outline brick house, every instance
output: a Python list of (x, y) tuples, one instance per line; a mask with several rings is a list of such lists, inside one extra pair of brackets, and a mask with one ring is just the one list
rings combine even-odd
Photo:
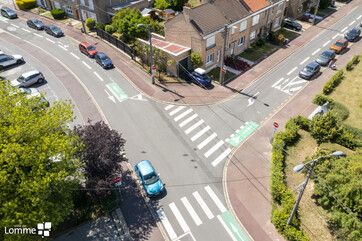
[(286, 11), (285, 15), (292, 18), (297, 18), (299, 17), (308, 11), (312, 6), (316, 6), (318, 1), (316, 0), (288, 0), (287, 3)]
[[(276, 0), (272, 1), (260, 0), (213, 0), (202, 4), (193, 8), (184, 7), (182, 12), (172, 19), (164, 24), (165, 28), (165, 40), (191, 48), (191, 50), (200, 54), (203, 60), (203, 68), (208, 71), (220, 64), (221, 56), (224, 43), (223, 37), (227, 31), (225, 56), (236, 55), (240, 53), (262, 36), (266, 34), (271, 30), (275, 31), (280, 28), (285, 8), (285, 0)], [(188, 69), (192, 67), (188, 56), (186, 60), (182, 60), (181, 65)]]

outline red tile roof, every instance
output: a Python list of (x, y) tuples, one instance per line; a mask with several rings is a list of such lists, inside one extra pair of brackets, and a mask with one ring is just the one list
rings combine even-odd
[[(191, 50), (190, 48), (186, 47), (180, 45), (165, 41), (153, 38), (152, 39), (152, 45), (166, 52), (175, 56), (179, 56), (178, 55), (187, 51)], [(145, 41), (141, 39), (139, 40), (148, 44), (149, 44), (149, 41)]]
[(270, 3), (266, 0), (240, 0), (242, 1), (249, 7), (252, 12), (255, 12), (270, 5)]

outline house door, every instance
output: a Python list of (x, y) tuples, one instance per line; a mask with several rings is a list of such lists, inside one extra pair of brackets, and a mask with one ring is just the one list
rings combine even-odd
[(188, 68), (189, 64), (189, 57), (187, 57), (182, 60), (178, 62), (178, 77), (182, 79), (186, 80), (188, 79), (188, 75), (187, 74), (189, 70)]
[(231, 47), (230, 54), (233, 55), (234, 53), (235, 42), (234, 41), (231, 45)]

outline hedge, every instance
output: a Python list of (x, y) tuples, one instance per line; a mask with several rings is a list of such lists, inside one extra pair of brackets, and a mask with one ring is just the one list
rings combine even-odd
[(320, 106), (324, 105), (327, 101), (331, 104), (333, 104), (334, 100), (333, 102), (333, 99), (322, 94), (317, 94), (314, 98), (312, 102), (312, 103), (316, 104)]
[(344, 77), (344, 73), (343, 70), (341, 70), (339, 71), (331, 77), (331, 79), (327, 81), (325, 85), (323, 87), (323, 93), (327, 95), (331, 93), (335, 87), (337, 87), (341, 82)]
[(55, 20), (56, 19), (64, 19), (66, 14), (64, 10), (58, 9), (54, 9), (50, 11), (52, 12), (51, 13)]
[(95, 20), (92, 18), (87, 18), (85, 22), (86, 26), (91, 30), (94, 29), (94, 28), (96, 24)]
[(355, 55), (351, 61), (347, 63), (346, 68), (347, 71), (351, 71), (354, 67), (354, 66), (358, 64), (360, 60), (359, 59), (359, 55), (356, 55), (356, 57)]
[(105, 27), (105, 31), (110, 34), (112, 34), (116, 32), (116, 28), (112, 25), (106, 25)]
[(16, 3), (20, 9), (28, 9), (36, 6), (36, 0), (17, 0)]

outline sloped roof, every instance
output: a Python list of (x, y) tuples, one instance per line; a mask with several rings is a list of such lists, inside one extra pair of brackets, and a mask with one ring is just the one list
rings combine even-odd
[(270, 5), (270, 3), (266, 0), (240, 0), (240, 1), (245, 3), (249, 9), (253, 12), (255, 12), (266, 7)]
[[(226, 18), (230, 21), (230, 23), (238, 20), (248, 15), (249, 13), (248, 9), (246, 9), (244, 5), (238, 0), (212, 0), (214, 1), (209, 2), (217, 7), (217, 8), (223, 15)], [(257, 1), (259, 0), (255, 0), (253, 1)]]

